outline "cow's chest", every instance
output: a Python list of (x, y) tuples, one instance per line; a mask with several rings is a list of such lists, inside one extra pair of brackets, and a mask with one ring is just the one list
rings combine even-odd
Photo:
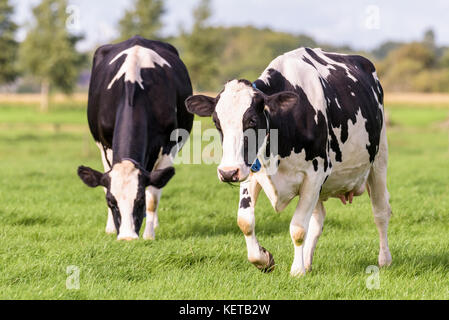
[(310, 161), (305, 161), (305, 153), (303, 152), (299, 154), (292, 153), (292, 155), (288, 157), (279, 159), (278, 157), (275, 161), (280, 160), (279, 165), (275, 171), (268, 174), (267, 170), (264, 166), (258, 173), (253, 174), (255, 178), (261, 186), (271, 203), (274, 209), (278, 212), (282, 211), (287, 206), (291, 200), (299, 194), (299, 191), (305, 176), (312, 166)]

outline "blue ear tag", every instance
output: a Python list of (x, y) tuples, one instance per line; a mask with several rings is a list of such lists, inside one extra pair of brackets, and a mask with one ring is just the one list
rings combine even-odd
[[(252, 165), (250, 169), (253, 173), (259, 172), (261, 168), (261, 164), (258, 158), (256, 158), (256, 159)], [(257, 90), (259, 90), (254, 82), (253, 81), (252, 86), (253, 88)], [(265, 111), (264, 112), (265, 114)], [(268, 125), (268, 122), (267, 123)]]
[(260, 171), (261, 167), (261, 163), (260, 163), (259, 159), (256, 159), (256, 160), (251, 167), (251, 171), (255, 173), (256, 172)]

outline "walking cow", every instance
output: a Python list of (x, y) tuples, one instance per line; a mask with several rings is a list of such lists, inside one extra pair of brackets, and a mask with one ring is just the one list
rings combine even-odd
[(154, 239), (154, 229), (158, 224), (157, 209), (162, 189), (174, 174), (172, 149), (177, 147), (176, 142), (170, 140), (171, 133), (177, 129), (191, 130), (194, 116), (187, 112), (184, 102), (186, 98), (192, 94), (191, 82), (187, 71), (174, 47), (166, 43), (148, 40), (136, 36), (124, 42), (100, 47), (95, 53), (89, 91), (88, 112), (88, 120), (91, 133), (101, 151), (104, 168), (104, 174), (84, 166), (78, 167), (78, 176), (90, 187), (102, 186), (105, 190), (108, 209), (107, 233), (117, 233), (118, 240), (130, 240), (139, 238), (139, 231), (146, 213), (147, 219), (143, 239)]
[[(300, 48), (280, 56), (271, 62), (259, 79), (252, 83), (246, 80), (234, 80), (227, 83), (221, 93), (215, 98), (199, 95), (190, 97), (186, 102), (187, 110), (201, 116), (212, 116), (216, 126), (222, 135), (223, 156), (218, 169), (218, 178), (225, 182), (240, 182), (240, 201), (238, 213), (238, 224), (245, 236), (249, 261), (263, 271), (271, 271), (275, 265), (272, 255), (258, 243), (255, 234), (255, 223), (254, 210), (259, 191), (264, 190), (276, 211), (282, 211), (292, 199), (299, 195), (299, 201), (290, 225), (290, 233), (294, 246), (294, 260), (290, 271), (293, 276), (301, 275), (311, 269), (314, 250), (322, 230), (325, 216), (324, 201), (331, 197), (338, 197), (345, 203), (362, 194), (366, 185), (371, 198), (375, 222), (380, 236), (380, 251), (378, 261), (380, 266), (389, 265), (391, 261), (387, 237), (387, 229), (391, 211), (386, 183), (388, 151), (383, 108), (383, 92), (372, 63), (361, 56), (327, 53), (320, 49)], [(248, 148), (254, 148), (254, 143), (250, 144), (249, 133), (256, 130), (264, 132), (263, 139), (256, 138), (256, 151), (252, 157)], [(277, 133), (278, 141), (274, 141), (271, 132)], [(274, 162), (276, 170), (268, 170)], [(271, 147), (277, 142), (277, 152)]]

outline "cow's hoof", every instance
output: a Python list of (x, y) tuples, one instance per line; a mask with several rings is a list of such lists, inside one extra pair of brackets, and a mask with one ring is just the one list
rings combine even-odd
[(153, 232), (153, 234), (149, 233), (144, 233), (142, 237), (143, 237), (144, 240), (149, 240), (147, 241), (154, 240), (155, 240), (155, 236)]
[(107, 226), (105, 229), (106, 234), (116, 234), (116, 230), (115, 227), (111, 227)]
[(264, 273), (268, 273), (274, 270), (275, 266), (275, 262), (272, 254), (264, 248), (262, 247), (260, 248), (261, 252), (262, 258), (261, 260), (250, 260), (258, 269)]
[(292, 277), (296, 277), (298, 278), (304, 276), (306, 274), (306, 270), (303, 268), (293, 268), (293, 266), (290, 272), (290, 274)]
[(259, 269), (264, 273), (269, 273), (273, 271), (275, 267), (275, 262), (272, 254), (269, 252), (265, 250), (267, 252), (269, 261), (268, 265), (266, 267)]
[(379, 263), (379, 267), (388, 267), (390, 266), (392, 262), (392, 258), (390, 253), (388, 250), (387, 252), (383, 252), (379, 253), (378, 262)]

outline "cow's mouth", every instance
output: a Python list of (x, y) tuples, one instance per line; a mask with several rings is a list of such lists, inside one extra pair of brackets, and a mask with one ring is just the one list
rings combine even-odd
[(230, 183), (236, 183), (245, 181), (248, 178), (249, 174), (249, 168), (245, 167), (224, 167), (220, 168), (220, 166), (217, 170), (217, 174), (219, 179), (223, 182)]

